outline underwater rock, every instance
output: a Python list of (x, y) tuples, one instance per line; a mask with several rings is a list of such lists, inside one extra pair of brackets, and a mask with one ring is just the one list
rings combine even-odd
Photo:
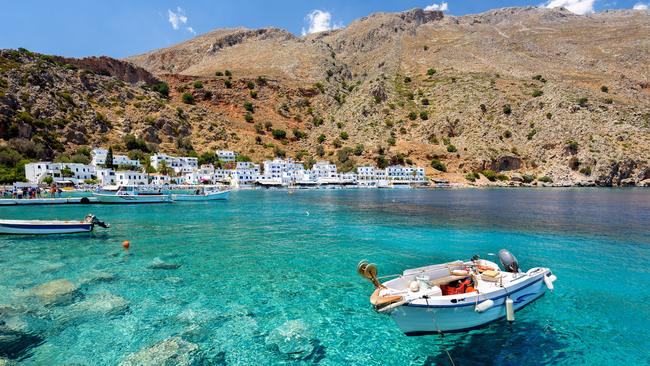
[(78, 312), (82, 314), (99, 314), (109, 316), (119, 315), (125, 313), (129, 308), (129, 302), (121, 297), (107, 292), (98, 294), (91, 295), (82, 301), (74, 304), (69, 308), (71, 312)]
[(164, 262), (164, 261), (157, 257), (156, 257), (148, 268), (151, 269), (156, 269), (171, 270), (180, 268), (181, 266), (180, 264), (176, 264)]
[(32, 288), (28, 292), (28, 294), (37, 297), (46, 305), (65, 305), (73, 302), (75, 298), (79, 295), (79, 287), (68, 280), (64, 279), (60, 279), (58, 280), (54, 280)]
[(103, 272), (95, 271), (97, 272), (92, 272), (88, 274), (88, 276), (84, 278), (80, 281), (82, 285), (88, 285), (98, 283), (103, 283), (110, 282), (114, 281), (117, 277), (116, 275), (108, 272)]
[(311, 335), (306, 325), (301, 320), (290, 320), (273, 330), (269, 335), (266, 340), (267, 345), (271, 347), (288, 359), (297, 360), (304, 359), (310, 356), (314, 350), (314, 346), (311, 340)]
[(122, 366), (148, 365), (175, 366), (182, 366), (193, 365), (197, 360), (199, 347), (196, 344), (188, 342), (178, 337), (173, 337), (162, 341), (148, 348), (143, 349), (135, 353), (129, 355), (119, 364)]
[(19, 358), (28, 350), (39, 345), (43, 342), (43, 338), (37, 335), (8, 328), (4, 324), (0, 324), (0, 357), (3, 357), (11, 359)]
[(0, 358), (0, 366), (12, 366), (16, 365), (16, 363), (12, 361), (5, 358)]

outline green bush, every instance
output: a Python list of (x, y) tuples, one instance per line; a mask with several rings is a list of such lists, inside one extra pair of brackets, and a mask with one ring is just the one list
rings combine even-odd
[(457, 148), (452, 144), (449, 144), (447, 147), (447, 151), (451, 153), (453, 153), (457, 152)]
[(321, 157), (324, 156), (325, 152), (325, 151), (322, 145), (317, 145), (316, 147), (316, 151), (317, 155)]
[(566, 143), (566, 149), (570, 152), (574, 154), (578, 152), (579, 146), (578, 142), (577, 142), (574, 140), (568, 140)]
[(354, 149), (354, 155), (359, 156), (361, 156), (363, 154), (364, 150), (364, 145), (360, 144), (357, 144)]
[(232, 87), (232, 82), (229, 80), (225, 80), (224, 83), (225, 87), (229, 89), (233, 88)]
[(323, 143), (326, 139), (326, 136), (324, 134), (320, 134), (317, 139), (317, 140), (319, 143)]
[(429, 68), (427, 71), (427, 75), (431, 76), (435, 74), (436, 72), (436, 70), (432, 68)]
[(218, 77), (223, 76), (223, 72), (219, 71), (216, 71), (215, 73), (215, 77), (216, 76)]
[(423, 105), (427, 106), (431, 104), (430, 103), (429, 99), (425, 98), (421, 99), (422, 106)]
[(475, 177), (474, 173), (470, 173), (472, 172), (465, 174), (465, 179), (472, 182), (475, 182), (477, 178)]
[(250, 90), (249, 95), (250, 93), (251, 98), (256, 99), (257, 99), (258, 95), (257, 91), (253, 90)]
[(410, 83), (412, 81), (411, 77), (407, 76), (405, 77), (404, 78), (404, 82), (406, 83)]
[(532, 92), (532, 96), (535, 97), (539, 97), (543, 95), (543, 91), (538, 89), (536, 89)]
[(379, 155), (375, 157), (375, 160), (377, 167), (381, 169), (385, 169), (388, 165), (388, 161), (384, 155)]
[(547, 112), (549, 113), (546, 113), (546, 118), (550, 120), (552, 118), (553, 114), (551, 112)]
[(503, 174), (497, 174), (496, 177), (497, 180), (501, 181), (505, 181), (509, 180), (509, 177), (507, 175)]
[(194, 96), (190, 93), (185, 93), (182, 95), (182, 99), (185, 104), (194, 104), (195, 100), (194, 101)]
[(506, 130), (503, 134), (504, 137), (507, 138), (511, 138), (512, 136), (512, 134), (510, 130)]
[(543, 177), (538, 178), (538, 181), (545, 183), (552, 183), (553, 181), (550, 177), (546, 176), (541, 176)]
[(193, 83), (193, 87), (196, 89), (203, 89), (203, 83), (200, 81), (196, 81)]
[(250, 123), (254, 122), (254, 118), (252, 114), (249, 112), (247, 112), (244, 116), (245, 121), (249, 123)]
[(578, 99), (577, 103), (580, 107), (584, 107), (583, 108), (588, 106), (588, 98), (584, 97), (582, 97)]
[(416, 112), (413, 111), (408, 114), (408, 118), (412, 121), (416, 120), (418, 116)]
[(252, 81), (247, 81), (247, 88), (251, 90), (255, 88), (255, 83)]
[(337, 148), (338, 148), (342, 147), (342, 143), (338, 138), (333, 141), (333, 146)]
[(600, 87), (601, 92), (606, 93), (608, 93), (608, 87), (604, 85), (602, 87), (601, 85), (601, 89)]
[(575, 157), (570, 158), (569, 161), (569, 167), (573, 170), (575, 171), (579, 169), (581, 163), (580, 162), (578, 158), (574, 156)]
[(495, 181), (497, 178), (497, 174), (494, 170), (488, 169), (484, 170), (482, 170), (481, 173), (482, 174), (490, 181)]
[(446, 172), (447, 170), (446, 165), (439, 160), (434, 158), (431, 162), (431, 166), (435, 169), (442, 172)]
[(532, 129), (527, 135), (527, 139), (530, 140), (532, 140), (536, 133), (537, 133), (536, 129)]
[(428, 113), (425, 111), (421, 111), (419, 115), (421, 120), (428, 120)]
[(272, 136), (276, 139), (281, 140), (286, 139), (287, 135), (286, 131), (279, 129), (275, 129), (273, 130), (272, 131)]
[(253, 104), (249, 101), (246, 101), (243, 106), (245, 110), (251, 113), (254, 113), (254, 108)]
[(169, 97), (169, 87), (167, 83), (166, 82), (163, 82), (155, 84), (151, 87), (153, 89), (152, 90), (160, 94), (162, 97), (167, 98)]
[(230, 77), (232, 76), (232, 72), (229, 70), (225, 70), (225, 76)]
[(391, 146), (395, 146), (396, 144), (396, 139), (393, 137), (389, 137), (391, 138), (387, 139), (387, 143)]
[(525, 174), (521, 176), (524, 183), (530, 183), (534, 181), (535, 180), (535, 176), (530, 174)]
[(505, 104), (504, 106), (503, 104), (502, 110), (505, 115), (510, 115), (512, 113), (512, 109), (510, 105), (509, 104)]
[(304, 132), (299, 130), (298, 128), (294, 128), (292, 131), (293, 134), (296, 140), (299, 140), (304, 138), (307, 137), (307, 133)]
[(592, 170), (590, 166), (587, 166), (580, 169), (580, 173), (581, 173), (587, 176), (590, 176), (592, 172)]
[(346, 132), (344, 131), (340, 133), (340, 138), (343, 140), (348, 140), (349, 136), (350, 135)]

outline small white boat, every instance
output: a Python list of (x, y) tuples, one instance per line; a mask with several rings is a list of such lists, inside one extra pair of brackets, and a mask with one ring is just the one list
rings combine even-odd
[(0, 234), (30, 234), (34, 235), (53, 234), (61, 234), (76, 233), (91, 232), (96, 224), (97, 225), (108, 229), (109, 225), (99, 220), (93, 215), (89, 214), (82, 221), (32, 220), (0, 220)]
[(137, 187), (133, 186), (121, 186), (115, 194), (105, 193), (93, 193), (93, 196), (96, 197), (99, 203), (118, 204), (154, 203), (167, 203), (172, 202), (171, 195), (158, 193), (144, 193), (139, 191)]
[(499, 252), (499, 258), (504, 268), (503, 272), (496, 263), (474, 257), (469, 261), (459, 261), (406, 270), (396, 278), (383, 283), (378, 282), (376, 265), (362, 261), (358, 267), (358, 273), (372, 281), (376, 289), (369, 299), (376, 311), (390, 314), (402, 331), (408, 336), (454, 332), (462, 332), (478, 328), (504, 317), (509, 321), (514, 321), (514, 313), (545, 294), (546, 289), (553, 290), (553, 282), (557, 279), (548, 268), (536, 267), (522, 273), (515, 257), (505, 249)]
[(205, 201), (220, 200), (224, 200), (228, 199), (231, 190), (217, 191), (213, 191), (201, 190), (199, 189), (197, 193), (193, 194), (172, 194), (172, 201)]

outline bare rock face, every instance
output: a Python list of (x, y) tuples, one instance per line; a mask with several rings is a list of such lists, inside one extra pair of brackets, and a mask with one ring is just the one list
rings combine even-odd
[(149, 365), (172, 366), (188, 366), (196, 364), (199, 349), (198, 345), (186, 341), (178, 337), (174, 337), (162, 341), (148, 348), (143, 349), (126, 357), (120, 364), (120, 366), (136, 366)]
[(141, 67), (136, 66), (128, 62), (104, 56), (99, 57), (88, 57), (79, 59), (60, 57), (54, 58), (62, 63), (73, 65), (79, 68), (91, 71), (98, 75), (111, 76), (123, 81), (134, 84), (138, 83), (153, 84), (159, 83), (161, 81), (152, 74)]
[(522, 168), (522, 161), (519, 157), (512, 155), (505, 155), (499, 157), (490, 163), (490, 169), (498, 172), (505, 171), (517, 170)]

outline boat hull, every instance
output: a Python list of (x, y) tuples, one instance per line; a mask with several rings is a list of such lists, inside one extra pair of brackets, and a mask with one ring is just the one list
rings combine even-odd
[(92, 223), (72, 222), (74, 223), (60, 222), (22, 222), (6, 220), (4, 221), (0, 221), (0, 234), (17, 234), (34, 235), (57, 234), (65, 234), (91, 232), (94, 226)]
[(457, 299), (453, 302), (425, 304), (426, 302), (413, 303), (398, 307), (392, 311), (391, 315), (401, 330), (407, 335), (412, 336), (443, 333), (462, 332), (482, 327), (492, 322), (506, 317), (506, 309), (505, 302), (508, 296), (513, 300), (513, 310), (517, 311), (544, 295), (547, 288), (544, 282), (544, 274), (540, 274), (514, 286), (507, 291), (503, 290), (487, 296), (479, 295), (478, 304), (490, 298), (495, 304), (485, 312), (476, 312), (475, 307), (477, 303), (476, 295), (464, 298), (464, 300)]
[(222, 192), (218, 192), (201, 195), (196, 195), (174, 194), (172, 196), (172, 201), (204, 201), (223, 200), (227, 200), (231, 191), (224, 191)]
[(109, 204), (133, 204), (156, 203), (167, 203), (172, 202), (170, 195), (125, 195), (107, 194), (103, 194), (95, 193), (94, 195), (100, 203)]

